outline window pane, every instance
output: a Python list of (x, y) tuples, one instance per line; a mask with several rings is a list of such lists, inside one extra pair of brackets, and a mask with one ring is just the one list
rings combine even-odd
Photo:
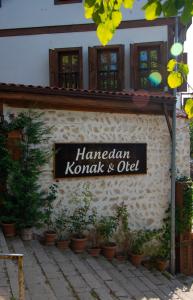
[(79, 57), (78, 52), (72, 51), (74, 52), (63, 52), (59, 53), (59, 85), (60, 87), (69, 88), (78, 88), (79, 86)]
[(140, 61), (147, 61), (148, 59), (148, 52), (146, 51), (140, 51)]
[(138, 77), (137, 81), (138, 83), (137, 88), (145, 89), (154, 88), (152, 89), (160, 88), (160, 85), (157, 85), (152, 82), (154, 81), (149, 80), (149, 75), (153, 72), (157, 72), (161, 73), (161, 65), (160, 50), (159, 46), (156, 45), (155, 47), (151, 45), (147, 46), (147, 48), (146, 49), (144, 45), (138, 47), (138, 72), (137, 77)]
[(112, 52), (111, 54), (110, 52), (110, 57), (112, 65), (113, 64), (117, 64), (117, 53), (116, 52)]
[(141, 62), (140, 65), (140, 69), (147, 69), (148, 67), (148, 63), (146, 62)]
[(150, 60), (153, 61), (157, 61), (158, 59), (158, 54), (157, 50), (151, 50), (150, 53)]
[(107, 49), (109, 50), (100, 50), (98, 53), (98, 72), (97, 79), (98, 85), (98, 89), (107, 90), (114, 90), (118, 89), (118, 81), (117, 77), (118, 71), (118, 54), (116, 51)]

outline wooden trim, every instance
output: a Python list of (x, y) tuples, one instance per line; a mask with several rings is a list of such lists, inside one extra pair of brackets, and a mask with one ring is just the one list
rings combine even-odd
[(81, 0), (54, 0), (54, 4), (57, 5), (69, 4), (74, 3), (80, 3), (83, 1)]
[[(20, 28), (0, 29), (0, 37), (19, 36), (31, 35), (50, 34), (62, 33), (79, 32), (95, 31), (97, 26), (93, 23), (89, 23), (87, 24), (78, 24), (64, 25), (48, 26), (36, 27)], [(138, 20), (134, 20), (122, 21), (119, 27), (119, 29), (137, 28), (145, 27), (160, 26), (165, 26), (174, 25), (174, 18), (159, 18), (157, 19), (152, 21), (148, 21), (143, 19)]]
[(54, 86), (58, 87), (59, 85), (59, 76), (58, 72), (59, 68), (59, 55), (60, 53), (69, 52), (69, 53), (74, 52), (78, 53), (79, 61), (79, 87), (77, 88), (82, 89), (83, 87), (83, 66), (82, 51), (82, 47), (75, 47), (71, 48), (63, 48), (49, 49), (49, 56), (50, 74), (50, 86)]
[(139, 49), (146, 48), (148, 49), (152, 47), (159, 47), (160, 53), (159, 63), (159, 67), (162, 77), (162, 81), (159, 87), (160, 88), (153, 89), (155, 88), (148, 88), (148, 90), (154, 90), (158, 91), (163, 90), (166, 84), (166, 73), (165, 69), (167, 58), (167, 43), (162, 41), (158, 41), (154, 42), (150, 42), (138, 43), (131, 44), (130, 48), (131, 54), (130, 53), (131, 67), (131, 77), (130, 84), (131, 82), (131, 87), (135, 89), (141, 89), (141, 87), (139, 83), (139, 76), (138, 72), (139, 68), (139, 61), (138, 57)]
[(117, 56), (118, 78), (118, 89), (115, 89), (119, 91), (124, 89), (124, 84), (125, 86), (124, 79), (124, 62), (125, 58), (124, 45), (120, 44), (116, 44), (114, 45), (108, 45), (104, 47), (102, 46), (97, 46), (89, 47), (89, 88), (92, 89), (99, 89), (98, 82), (98, 59), (99, 51), (105, 52), (106, 51), (110, 50), (115, 51), (117, 52)]
[[(81, 94), (71, 95), (50, 94), (49, 91), (44, 92), (44, 94), (38, 93), (7, 91), (2, 90), (0, 93), (0, 103), (3, 103), (13, 107), (27, 107), (45, 109), (58, 109), (62, 110), (85, 111), (103, 112), (112, 113), (121, 113), (150, 114), (154, 114), (163, 115), (163, 103), (167, 104), (168, 112), (171, 117), (175, 101), (174, 98), (159, 98), (151, 96), (147, 98), (148, 97), (133, 95), (123, 97), (115, 95), (104, 96), (100, 94), (93, 95), (87, 94), (79, 95)], [(139, 103), (143, 105), (136, 105)], [(145, 103), (146, 105), (142, 104)]]

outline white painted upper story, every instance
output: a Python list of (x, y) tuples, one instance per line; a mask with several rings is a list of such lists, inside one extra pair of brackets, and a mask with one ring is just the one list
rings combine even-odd
[[(92, 21), (84, 18), (84, 12), (83, 3), (79, 3), (65, 4), (55, 5), (53, 0), (1, 0), (0, 17), (0, 29), (11, 28), (23, 28), (27, 27), (50, 26), (58, 25), (77, 24), (89, 23)], [(141, 8), (145, 2), (144, 0), (136, 0), (132, 12), (128, 10), (123, 9), (123, 19), (126, 20), (144, 19), (144, 14)]]
[[(82, 29), (84, 24), (92, 23), (90, 19), (85, 19), (84, 12), (83, 3), (76, 3), (55, 5), (54, 0), (1, 0), (0, 15), (0, 82), (9, 83), (24, 84), (41, 85), (46, 86), (50, 85), (49, 54), (49, 49), (80, 47), (82, 48), (83, 75), (83, 88), (89, 88), (89, 47), (101, 46), (94, 29), (90, 30)], [(108, 45), (124, 45), (124, 67), (122, 79), (124, 89), (134, 88), (131, 83), (132, 76), (131, 66), (134, 60), (130, 53), (131, 45), (155, 42), (159, 43), (164, 42), (168, 43), (169, 27), (168, 23), (159, 24), (159, 22), (155, 25), (148, 21), (139, 24), (138, 20), (144, 21), (144, 13), (141, 8), (147, 0), (136, 0), (132, 11), (123, 9), (123, 20), (128, 21), (128, 25), (124, 28), (118, 30)], [(163, 65), (162, 58), (167, 55), (168, 44), (165, 46), (165, 53), (161, 53), (159, 64)], [(64, 30), (58, 33), (54, 32), (54, 26), (58, 26)], [(68, 33), (68, 25), (75, 25), (80, 23), (80, 26), (73, 27)], [(29, 34), (28, 29), (38, 29), (39, 26), (40, 30)], [(52, 32), (45, 31), (48, 25)], [(137, 26), (135, 27), (133, 20), (136, 20)]]

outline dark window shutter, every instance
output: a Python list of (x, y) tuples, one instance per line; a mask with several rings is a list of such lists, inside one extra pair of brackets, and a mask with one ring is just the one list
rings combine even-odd
[(97, 49), (93, 47), (94, 48), (90, 47), (88, 49), (89, 68), (89, 89), (97, 89)]
[(164, 89), (165, 86), (167, 86), (167, 73), (168, 75), (167, 68), (168, 56), (167, 51), (168, 53), (167, 48), (167, 42), (162, 42), (160, 45), (160, 50), (161, 58), (160, 56), (161, 60), (160, 61), (161, 67), (162, 81), (161, 85)]
[(80, 47), (78, 48), (79, 54), (79, 88), (82, 89), (83, 87), (83, 54), (82, 47)]
[(50, 86), (58, 86), (58, 54), (56, 50), (49, 49), (49, 62), (50, 78)]
[[(186, 92), (187, 90), (187, 83), (185, 80), (184, 83), (178, 88), (178, 92)], [(187, 53), (183, 53), (183, 54), (180, 60), (184, 63), (188, 64), (187, 63)]]
[(130, 44), (130, 88), (137, 89), (137, 76), (138, 62), (137, 47), (138, 46), (134, 44)]
[(119, 47), (118, 54), (119, 67), (118, 80), (118, 88), (119, 90), (123, 90), (125, 86), (125, 82), (124, 65), (124, 58), (125, 56), (124, 45), (120, 45)]

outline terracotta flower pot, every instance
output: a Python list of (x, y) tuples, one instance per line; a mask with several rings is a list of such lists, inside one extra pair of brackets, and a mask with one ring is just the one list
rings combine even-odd
[(161, 272), (165, 271), (168, 266), (169, 263), (168, 260), (166, 260), (158, 259), (156, 263), (156, 265), (157, 269)]
[(101, 251), (101, 249), (96, 247), (95, 247), (88, 249), (89, 254), (94, 257), (98, 257)]
[(131, 254), (130, 257), (131, 262), (134, 266), (138, 267), (141, 263), (143, 259), (143, 254)]
[(116, 251), (116, 244), (112, 243), (111, 244), (105, 245), (103, 248), (103, 254), (108, 260), (112, 260), (115, 255)]
[(117, 260), (121, 261), (125, 261), (126, 259), (127, 258), (125, 253), (121, 252), (117, 252), (115, 256)]
[(15, 223), (2, 223), (2, 227), (3, 231), (5, 237), (14, 237), (16, 234), (16, 228)]
[(67, 240), (58, 240), (56, 244), (58, 249), (63, 250), (64, 250), (68, 249), (69, 245), (69, 242), (71, 241)]
[(74, 237), (70, 240), (72, 241), (71, 247), (72, 245), (72, 250), (76, 253), (81, 253), (85, 251), (86, 246), (87, 242), (87, 238), (86, 237), (82, 238), (78, 238)]
[(21, 237), (23, 241), (29, 241), (33, 239), (33, 232), (32, 228), (25, 228), (21, 229)]
[(46, 232), (45, 233), (45, 245), (50, 246), (51, 246), (55, 245), (56, 235), (57, 234), (53, 231), (48, 231)]

